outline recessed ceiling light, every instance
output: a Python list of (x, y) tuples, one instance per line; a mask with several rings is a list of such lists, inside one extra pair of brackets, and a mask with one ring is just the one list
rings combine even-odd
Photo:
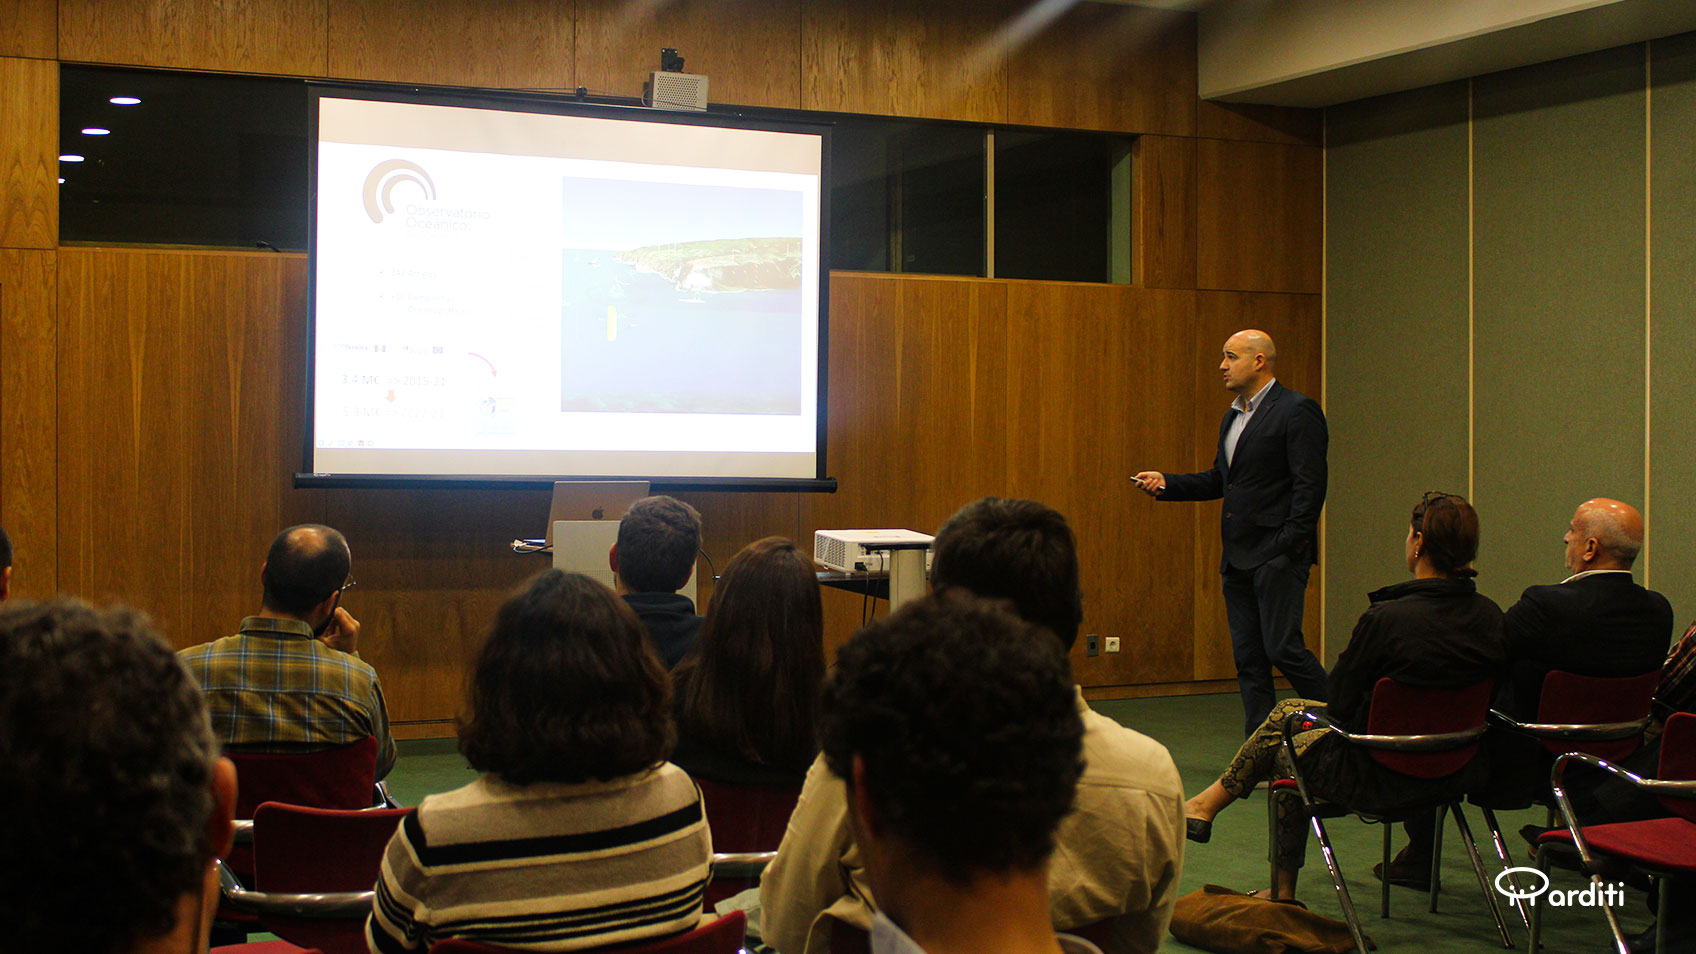
[(72, 163), (84, 161), (84, 156), (73, 154), (63, 154), (59, 156), (59, 160), (63, 162), (70, 162)]
[(90, 136), (103, 136), (111, 134), (109, 129), (94, 127), (89, 127), (81, 130), (82, 134)]
[(142, 102), (139, 98), (131, 96), (114, 96), (109, 99), (109, 102), (116, 105), (137, 105)]

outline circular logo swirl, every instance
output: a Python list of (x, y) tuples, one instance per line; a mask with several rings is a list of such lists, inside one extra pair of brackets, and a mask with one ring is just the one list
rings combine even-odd
[[(1534, 867), (1512, 867), (1504, 870), (1495, 876), (1494, 883), (1497, 891), (1508, 898), (1524, 900), (1537, 898), (1549, 889), (1550, 879), (1548, 875)], [(1539, 885), (1531, 889), (1523, 889), (1513, 877), (1520, 872), (1528, 875)]]

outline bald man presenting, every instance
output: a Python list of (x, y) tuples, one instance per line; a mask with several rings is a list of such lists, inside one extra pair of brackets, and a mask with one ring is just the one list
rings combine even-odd
[(1140, 489), (1163, 501), (1194, 501), (1224, 498), (1221, 521), (1223, 552), (1220, 570), (1247, 735), (1266, 718), (1274, 702), (1272, 667), (1284, 673), (1301, 699), (1327, 700), (1325, 669), (1303, 641), (1301, 626), (1309, 569), (1317, 561), (1317, 524), (1326, 494), (1328, 433), (1323, 413), (1315, 400), (1279, 385), (1275, 377), (1276, 347), (1268, 334), (1255, 328), (1234, 333), (1225, 343), (1220, 368), (1225, 388), (1236, 395), (1221, 424), (1213, 469), (1180, 476), (1145, 470), (1134, 477)]

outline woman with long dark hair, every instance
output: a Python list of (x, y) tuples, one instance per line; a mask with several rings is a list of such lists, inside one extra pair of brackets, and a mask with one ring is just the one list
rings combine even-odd
[(812, 563), (787, 538), (769, 537), (751, 543), (731, 560), (717, 584), (702, 627), (699, 653), (673, 671), (679, 743), (673, 760), (696, 777), (731, 783), (799, 786), (818, 751), (816, 720), (824, 671), (820, 588)]

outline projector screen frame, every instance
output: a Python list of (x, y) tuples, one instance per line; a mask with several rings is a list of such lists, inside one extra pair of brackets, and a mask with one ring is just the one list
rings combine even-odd
[[(837, 480), (827, 475), (830, 188), (831, 123), (753, 109), (711, 108), (703, 112), (656, 109), (635, 102), (553, 93), (359, 82), (308, 80), (307, 89), (311, 152), (308, 165), (308, 272), (302, 469), (292, 476), (295, 488), (446, 489), (545, 489), (562, 480), (646, 480), (654, 491), (836, 492)], [(323, 473), (314, 471), (317, 360), (318, 160), (319, 102), (324, 97), (626, 120), (676, 125), (699, 125), (815, 135), (821, 137), (819, 201), (815, 471), (814, 477), (680, 476), (633, 474), (407, 474)]]

